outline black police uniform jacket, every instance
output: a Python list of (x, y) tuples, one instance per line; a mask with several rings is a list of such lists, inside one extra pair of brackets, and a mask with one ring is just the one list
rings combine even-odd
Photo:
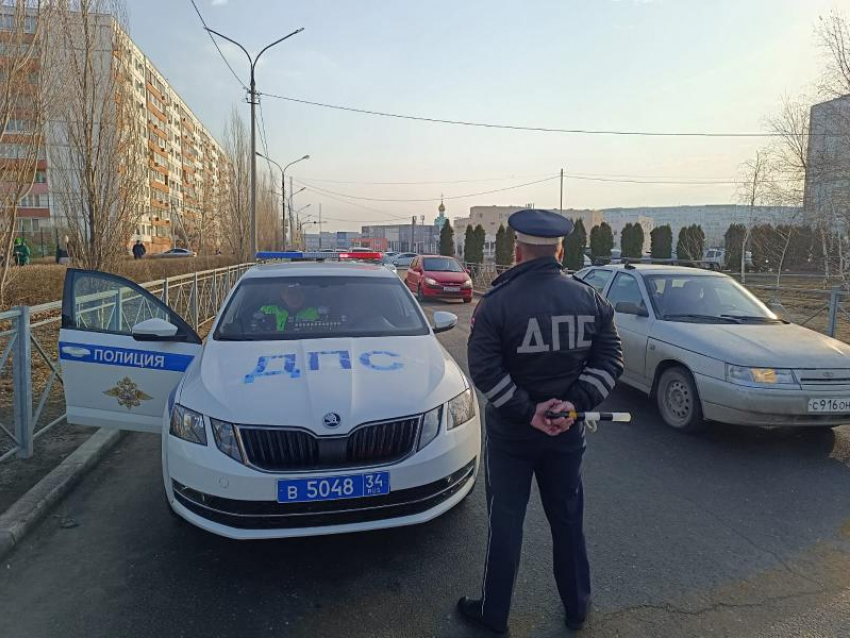
[[(613, 322), (614, 312), (611, 305), (590, 286), (564, 274), (558, 261), (551, 256), (522, 263), (499, 276), (493, 283), (493, 288), (482, 298), (473, 316), (468, 346), (468, 363), (473, 382), (488, 399), (486, 424), (488, 431), (507, 436), (532, 436), (537, 432), (529, 426), (538, 403), (554, 398), (571, 402), (579, 412), (591, 411), (609, 394), (623, 370), (621, 342)], [(582, 434), (579, 428), (571, 428), (577, 437)]]

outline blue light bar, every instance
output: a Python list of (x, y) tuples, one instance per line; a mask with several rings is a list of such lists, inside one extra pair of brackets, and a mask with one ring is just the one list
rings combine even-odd
[(261, 251), (256, 253), (256, 259), (260, 261), (275, 260), (282, 260), (286, 259), (295, 260), (337, 259), (335, 253), (324, 252), (286, 251), (285, 251)]

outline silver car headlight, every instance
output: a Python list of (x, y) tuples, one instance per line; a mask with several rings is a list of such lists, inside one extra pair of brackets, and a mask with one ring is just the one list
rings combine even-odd
[(184, 440), (202, 445), (207, 445), (207, 438), (203, 416), (199, 413), (189, 409), (179, 404), (175, 404), (172, 409), (170, 423), (170, 434), (176, 437)]
[(461, 425), (472, 419), (476, 413), (473, 392), (471, 388), (467, 388), (464, 392), (452, 399), (448, 403), (447, 430), (451, 430), (456, 427)]
[(244, 464), (244, 460), (236, 436), (235, 429), (232, 423), (217, 420), (210, 417), (210, 422), (217, 448), (228, 456), (241, 463)]
[(439, 432), (439, 428), (442, 417), (443, 406), (441, 405), (423, 415), (418, 445), (416, 450), (420, 450), (433, 440), (434, 440)]
[(758, 386), (771, 387), (769, 386), (786, 385), (797, 386), (798, 384), (795, 374), (792, 369), (758, 368), (754, 368), (738, 366), (727, 364), (726, 375), (729, 382), (741, 385)]

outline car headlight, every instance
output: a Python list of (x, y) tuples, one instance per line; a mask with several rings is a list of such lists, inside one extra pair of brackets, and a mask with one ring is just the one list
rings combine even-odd
[(422, 420), (421, 428), (417, 450), (420, 450), (433, 440), (439, 432), (439, 428), (442, 417), (443, 406), (442, 405), (424, 414)]
[(473, 394), (471, 388), (467, 388), (464, 392), (452, 399), (448, 403), (447, 430), (450, 430), (465, 423), (470, 420), (475, 416), (475, 404)]
[(427, 276), (424, 280), (426, 284), (426, 285), (433, 286), (437, 286), (438, 284), (436, 280), (432, 278), (428, 277)]
[(237, 440), (234, 427), (232, 423), (217, 420), (210, 417), (210, 422), (214, 436), (215, 441), (218, 449), (228, 456), (239, 462), (244, 464), (244, 460)]
[(473, 284), (471, 279), (467, 279), (462, 285), (462, 288), (469, 289), (473, 288)]
[(175, 404), (171, 412), (170, 429), (170, 433), (176, 437), (184, 440), (202, 445), (207, 445), (207, 439), (206, 432), (202, 415), (179, 404)]
[(727, 380), (732, 383), (743, 385), (772, 386), (775, 385), (797, 385), (797, 381), (793, 371), (789, 369), (759, 368), (753, 368), (731, 365), (727, 365)]

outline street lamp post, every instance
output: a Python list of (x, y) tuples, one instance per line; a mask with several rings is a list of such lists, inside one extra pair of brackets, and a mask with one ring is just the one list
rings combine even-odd
[(224, 39), (239, 47), (248, 57), (250, 68), (249, 102), (251, 106), (251, 203), (250, 208), (251, 258), (256, 254), (257, 245), (256, 224), (256, 124), (255, 107), (258, 102), (255, 84), (255, 67), (259, 59), (265, 51), (304, 30), (301, 28), (271, 43), (264, 48), (253, 58), (243, 46), (234, 40), (205, 26), (208, 32)]
[[(286, 249), (286, 233), (285, 220), (286, 200), (285, 177), (285, 172), (287, 168), (299, 162), (310, 159), (310, 155), (305, 155), (302, 157), (289, 163), (282, 167), (278, 162), (259, 152), (256, 152), (256, 155), (265, 159), (275, 165), (281, 171), (282, 177), (281, 187), (282, 199), (282, 218), (281, 220), (282, 228), (283, 248)], [(291, 206), (290, 208), (290, 216), (292, 213)]]
[[(301, 247), (302, 249), (306, 250), (306, 239), (303, 233), (303, 229), (304, 223), (308, 223), (307, 220), (312, 217), (312, 213), (308, 215), (301, 221), (299, 214), (311, 206), (311, 204), (309, 203), (296, 210), (294, 214), (295, 216), (299, 217), (297, 221), (297, 225)], [(290, 221), (292, 221), (293, 217), (292, 209), (290, 207)], [(308, 222), (314, 224), (317, 222)]]

